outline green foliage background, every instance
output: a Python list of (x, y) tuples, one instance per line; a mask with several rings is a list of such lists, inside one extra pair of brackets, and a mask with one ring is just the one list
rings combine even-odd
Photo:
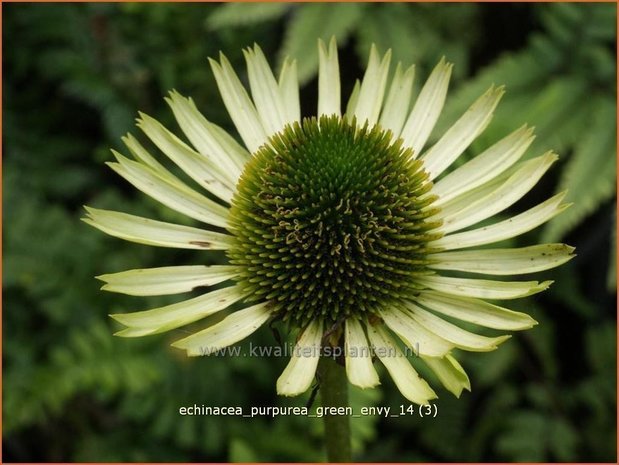
[[(443, 54), (456, 65), (447, 105), (435, 134), (439, 134), (491, 83), (506, 84), (507, 92), (490, 127), (464, 156), (463, 160), (525, 122), (536, 126), (538, 138), (528, 153), (532, 157), (551, 147), (561, 154), (560, 162), (515, 211), (568, 187), (573, 207), (549, 224), (513, 241), (512, 245), (561, 240), (577, 247), (578, 257), (562, 268), (533, 276), (556, 281), (549, 292), (513, 304), (541, 322), (535, 329), (516, 335), (493, 354), (461, 354), (462, 365), (469, 371), (474, 390), (458, 400), (441, 390), (437, 418), (353, 419), (355, 459), (361, 461), (616, 461), (616, 273), (615, 269), (616, 135), (616, 6), (612, 4), (279, 4), (3, 4), (4, 81), (3, 86), (3, 240), (3, 448), (5, 461), (323, 461), (321, 420), (297, 417), (257, 418), (178, 416), (182, 405), (304, 405), (308, 398), (277, 398), (274, 385), (287, 360), (251, 358), (187, 358), (168, 347), (175, 334), (136, 340), (115, 339), (109, 313), (143, 309), (174, 300), (166, 298), (141, 299), (103, 293), (93, 276), (127, 269), (178, 264), (216, 263), (222, 256), (145, 247), (108, 237), (79, 222), (84, 204), (180, 222), (182, 218), (133, 190), (103, 165), (141, 109), (173, 127), (173, 120), (162, 98), (172, 87), (193, 97), (208, 118), (232, 131), (205, 58), (224, 51), (240, 74), (244, 73), (241, 49), (257, 41), (274, 63), (288, 54), (298, 57), (304, 111), (310, 114), (316, 103), (316, 37), (338, 36), (346, 95), (363, 69), (371, 42), (384, 51), (391, 46), (396, 60), (417, 64), (417, 76), (424, 77)], [(352, 390), (353, 405), (384, 405), (396, 408), (405, 402), (385, 375), (382, 389), (366, 392)], [(265, 328), (253, 337), (254, 344), (273, 344), (273, 335)]]

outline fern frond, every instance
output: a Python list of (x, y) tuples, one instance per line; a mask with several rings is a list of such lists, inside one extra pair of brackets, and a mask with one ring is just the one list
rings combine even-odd
[(51, 416), (58, 414), (69, 400), (77, 394), (88, 392), (98, 392), (110, 395), (121, 392), (140, 392), (151, 387), (160, 375), (153, 359), (130, 351), (126, 345), (114, 343), (109, 327), (102, 321), (97, 321), (87, 328), (75, 327), (69, 334), (65, 342), (59, 341), (59, 345), (50, 353), (50, 363), (20, 371), (21, 376), (8, 378), (6, 388), (11, 394), (4, 402), (3, 416), (5, 431), (11, 431), (37, 423), (41, 423)]
[(614, 104), (603, 98), (591, 100), (590, 106), (593, 117), (589, 127), (585, 129), (578, 143), (563, 172), (559, 182), (558, 191), (568, 190), (566, 201), (574, 202), (573, 206), (547, 224), (542, 235), (542, 241), (555, 241), (560, 239), (589, 215), (595, 211), (601, 204), (614, 196), (616, 192), (616, 117)]

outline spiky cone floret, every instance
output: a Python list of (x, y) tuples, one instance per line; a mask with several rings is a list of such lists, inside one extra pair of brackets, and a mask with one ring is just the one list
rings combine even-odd
[[(150, 116), (139, 114), (138, 127), (163, 154), (194, 182), (195, 188), (172, 173), (130, 134), (123, 139), (132, 159), (116, 152), (111, 168), (148, 196), (200, 223), (202, 227), (179, 225), (112, 211), (88, 208), (84, 221), (114, 237), (154, 246), (203, 250), (225, 250), (228, 265), (192, 265), (133, 270), (100, 276), (105, 290), (140, 296), (185, 293), (199, 287), (225, 283), (230, 285), (165, 307), (111, 316), (125, 326), (117, 335), (135, 337), (165, 332), (189, 324), (239, 304), (243, 309), (229, 313), (221, 321), (171, 344), (192, 356), (205, 355), (241, 341), (269, 321), (283, 321), (297, 336), (291, 360), (276, 383), (279, 395), (303, 394), (313, 382), (321, 351), (327, 344), (343, 349), (348, 380), (365, 389), (380, 384), (374, 361), (379, 359), (406, 399), (424, 405), (437, 394), (412, 366), (423, 362), (445, 388), (457, 396), (470, 387), (469, 378), (454, 356), (454, 349), (479, 352), (495, 350), (509, 335), (486, 336), (461, 328), (459, 321), (504, 332), (528, 329), (537, 323), (529, 316), (490, 302), (520, 298), (545, 290), (551, 282), (489, 279), (487, 275), (508, 276), (537, 272), (558, 266), (573, 258), (573, 248), (563, 244), (545, 244), (519, 248), (477, 248), (512, 238), (536, 228), (567, 208), (561, 193), (527, 210), (502, 220), (487, 221), (520, 200), (539, 180), (558, 157), (551, 152), (520, 162), (533, 139), (532, 129), (522, 126), (455, 170), (447, 170), (487, 126), (504, 89), (491, 87), (430, 148), (425, 148), (445, 101), (452, 65), (441, 60), (413, 100), (414, 67), (398, 65), (390, 78), (390, 52), (381, 57), (373, 46), (365, 75), (356, 85), (342, 113), (337, 49), (333, 39), (328, 46), (319, 41), (318, 107), (315, 117), (301, 118), (295, 60), (286, 59), (277, 80), (258, 45), (245, 50), (250, 93), (244, 87), (225, 56), (210, 61), (221, 96), (243, 144), (204, 117), (191, 99), (172, 91), (166, 100), (188, 142), (182, 140)], [(416, 360), (406, 356), (412, 350)]]

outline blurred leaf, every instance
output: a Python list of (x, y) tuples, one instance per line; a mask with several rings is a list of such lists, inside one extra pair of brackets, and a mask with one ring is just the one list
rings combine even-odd
[(497, 449), (511, 461), (520, 462), (534, 462), (554, 460), (561, 461), (570, 461), (574, 459), (579, 440), (578, 434), (572, 426), (560, 417), (548, 416), (536, 411), (522, 410), (517, 412), (507, 420), (507, 430), (497, 443)]
[(207, 19), (206, 23), (209, 28), (216, 31), (228, 27), (234, 27), (278, 19), (291, 7), (286, 3), (229, 3), (220, 5)]
[(544, 315), (530, 311), (539, 324), (532, 329), (521, 334), (520, 338), (533, 349), (536, 359), (540, 366), (539, 370), (544, 373), (544, 377), (548, 379), (553, 379), (557, 377), (559, 373), (559, 360), (555, 357), (556, 343), (556, 330), (554, 321), (550, 319), (551, 315)]
[(555, 272), (556, 279), (552, 289), (556, 292), (552, 293), (553, 298), (563, 305), (568, 309), (578, 313), (584, 319), (591, 320), (595, 320), (599, 312), (594, 303), (588, 300), (582, 289), (582, 284), (576, 274), (573, 266), (567, 266), (560, 269)]
[(470, 372), (471, 384), (473, 389), (486, 387), (494, 385), (502, 379), (516, 362), (518, 355), (518, 342), (515, 340), (510, 340), (501, 345), (500, 349), (492, 352), (476, 354), (463, 354), (463, 358), (466, 357), (466, 366)]
[(616, 345), (616, 334), (615, 329), (610, 323), (602, 326), (589, 328), (586, 333), (586, 345), (587, 355), (590, 363), (593, 368), (598, 371), (603, 371), (608, 367), (613, 365), (616, 361), (617, 348)]
[[(365, 449), (366, 443), (370, 442), (376, 438), (376, 425), (379, 420), (378, 416), (367, 415), (363, 416), (350, 418), (351, 430), (351, 439), (353, 454), (361, 453)], [(368, 407), (378, 405), (381, 399), (381, 390), (361, 389), (351, 385), (349, 388), (349, 403), (354, 412), (359, 412), (362, 407)]]
[(302, 86), (316, 74), (318, 67), (318, 57), (316, 51), (317, 39), (328, 42), (331, 36), (335, 36), (339, 47), (345, 46), (348, 38), (357, 23), (361, 18), (366, 5), (361, 3), (309, 3), (295, 5), (294, 14), (285, 35), (284, 42), (279, 54), (280, 65), (286, 56), (298, 59), (298, 79)]
[(229, 461), (233, 463), (241, 462), (240, 463), (258, 462), (259, 460), (250, 444), (248, 444), (245, 440), (235, 438), (231, 440), (230, 444)]
[[(394, 63), (401, 61), (405, 67), (418, 63), (420, 56), (424, 50), (424, 44), (420, 44), (418, 39), (426, 39), (425, 35), (416, 33), (412, 18), (414, 14), (407, 4), (378, 5), (372, 9), (371, 14), (364, 15), (364, 21), (360, 22), (357, 30), (358, 54), (364, 61), (367, 57), (372, 44), (376, 45), (381, 53), (385, 53), (388, 49), (392, 49), (393, 53), (392, 59)], [(400, 44), (412, 44), (416, 43), (416, 47), (405, 47)]]
[(550, 426), (550, 450), (552, 453), (555, 460), (564, 462), (573, 460), (576, 455), (576, 450), (579, 440), (579, 436), (574, 427), (561, 418), (557, 418)]
[(617, 221), (616, 210), (613, 214), (612, 227), (611, 244), (609, 258), (609, 266), (607, 278), (607, 289), (611, 292), (616, 292), (617, 288)]
[(441, 57), (445, 56), (451, 61), (455, 62), (454, 75), (455, 79), (460, 78), (468, 73), (470, 47), (477, 41), (476, 29), (468, 26), (477, 22), (479, 12), (476, 4), (459, 4), (455, 5), (427, 4), (386, 3), (384, 4), (373, 4), (364, 11), (363, 21), (359, 21), (356, 31), (357, 45), (357, 53), (361, 61), (365, 62), (372, 44), (376, 45), (380, 51), (392, 50), (392, 63), (402, 62), (405, 67), (415, 64), (419, 76), (427, 75)]
[(425, 418), (421, 429), (418, 434), (419, 443), (429, 447), (438, 452), (440, 457), (446, 461), (454, 461), (461, 457), (461, 445), (466, 435), (466, 426), (470, 412), (470, 408), (469, 397), (464, 395), (458, 399), (450, 393), (446, 393), (437, 401), (439, 412), (436, 417), (440, 416), (440, 421), (434, 418)]
[[(498, 436), (497, 432), (501, 429), (503, 424), (508, 419), (504, 416), (491, 414), (494, 412), (513, 412), (519, 398), (518, 393), (515, 387), (506, 383), (500, 383), (490, 390), (483, 403), (480, 403), (480, 407), (472, 421), (473, 425), (470, 428), (471, 434), (467, 436), (464, 446), (468, 456), (471, 461), (481, 461), (484, 451), (494, 446), (495, 439), (494, 438)], [(479, 396), (479, 391), (475, 391)]]
[(497, 450), (509, 460), (517, 462), (533, 462), (544, 461), (546, 442), (548, 439), (548, 433), (546, 421), (543, 415), (535, 411), (519, 411), (511, 416), (507, 421), (508, 426), (507, 430), (498, 440), (496, 446)]

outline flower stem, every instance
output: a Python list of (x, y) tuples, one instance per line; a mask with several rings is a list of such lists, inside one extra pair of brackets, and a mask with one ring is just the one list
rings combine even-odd
[(330, 414), (328, 407), (348, 407), (348, 383), (345, 368), (340, 365), (333, 358), (322, 356), (319, 364), (320, 384), (320, 391), (322, 407), (325, 408), (324, 420), (325, 430), (325, 439), (328, 461), (334, 463), (351, 462), (350, 422), (348, 415), (337, 415)]

